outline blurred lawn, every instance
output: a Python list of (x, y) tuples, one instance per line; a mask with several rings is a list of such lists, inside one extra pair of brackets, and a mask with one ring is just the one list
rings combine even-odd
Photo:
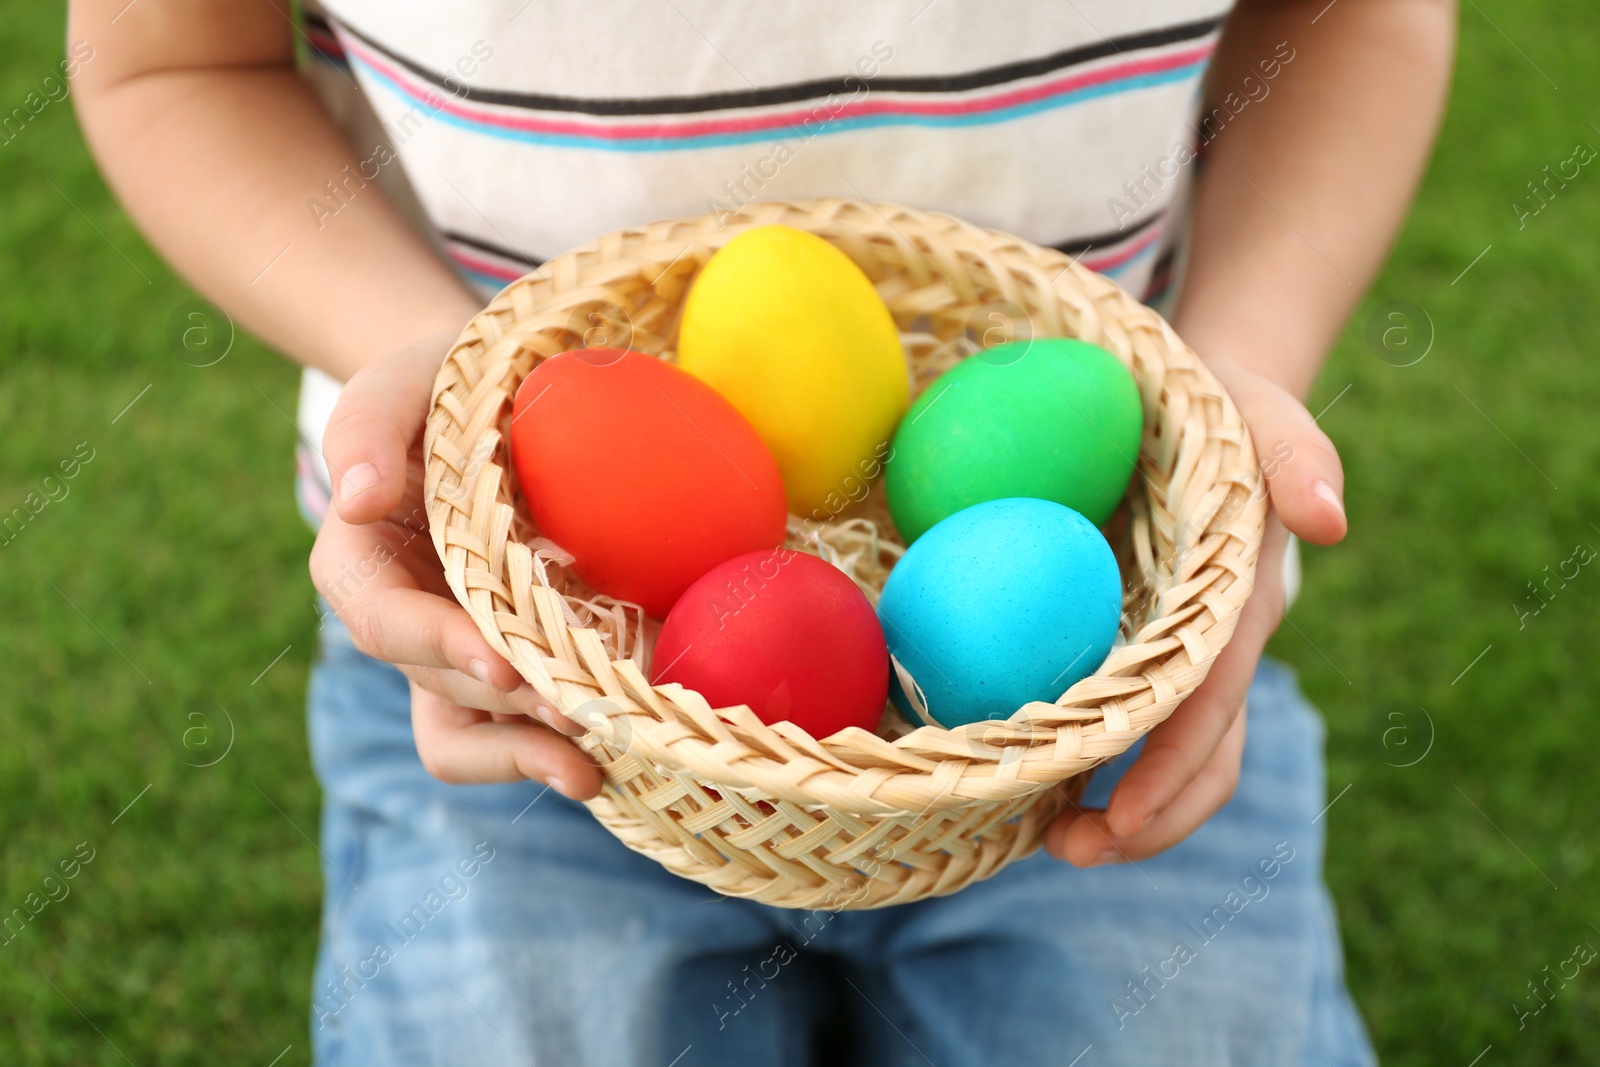
[[(1389, 1064), (1481, 1064), (1594, 1062), (1600, 975), (1586, 968), (1520, 1029), (1514, 1006), (1586, 942), (1600, 948), (1592, 819), (1600, 794), (1591, 758), (1600, 667), (1600, 568), (1583, 567), (1536, 617), (1527, 586), (1559, 571), (1580, 543), (1600, 548), (1594, 294), (1600, 273), (1600, 171), (1591, 165), (1521, 230), (1509, 202), (1582, 141), (1600, 147), (1600, 27), (1587, 0), (1530, 0), (1489, 16), (1468, 0), (1455, 96), (1439, 154), (1395, 256), (1328, 366), (1312, 405), (1346, 457), (1353, 533), (1344, 547), (1308, 552), (1306, 590), (1274, 650), (1295, 665), (1329, 722), (1329, 875), (1344, 921), (1350, 983)], [(301, 719), (315, 620), (304, 562), (310, 541), (291, 497), (295, 371), (244, 336), (218, 365), (198, 369), (173, 358), (168, 325), (191, 298), (121, 216), (84, 152), (68, 103), (53, 103), (0, 149), (0, 515), (23, 503), (64, 460), (93, 456), (0, 555), (0, 914), (22, 905), (56, 863), (94, 851), (69, 888), (0, 952), (0, 1064), (181, 1063), (266, 1063), (305, 1063), (308, 989), (319, 909), (316, 794)], [(0, 24), (0, 102), (21, 102), (56, 67), (63, 37), (60, 6), (4, 2)], [(1436, 336), (1426, 359), (1391, 367), (1367, 343), (1367, 319), (1390, 300), (1423, 308)]]

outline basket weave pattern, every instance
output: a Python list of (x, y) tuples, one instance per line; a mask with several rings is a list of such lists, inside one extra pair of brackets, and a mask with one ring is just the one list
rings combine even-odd
[[(453, 592), (488, 639), (544, 697), (589, 729), (580, 742), (601, 763), (606, 785), (588, 807), (628, 847), (722, 893), (790, 907), (841, 909), (878, 907), (956, 891), (1038, 848), (1044, 827), (1066, 802), (1077, 802), (1090, 769), (1127, 749), (1197, 687), (1230, 635), (1250, 590), (1266, 509), (1253, 447), (1238, 412), (1214, 378), (1160, 317), (1110, 282), (1051, 250), (945, 216), (892, 205), (830, 200), (755, 203), (719, 219), (695, 216), (617, 232), (563, 255), (507, 287), (467, 326), (439, 372), (424, 437), (425, 497), (432, 534)], [(1011, 722), (846, 732), (820, 742), (787, 722), (766, 727), (746, 708), (714, 709), (695, 691), (646, 681), (656, 623), (585, 586), (567, 567), (568, 558), (532, 528), (509, 470), (505, 441), (515, 389), (539, 360), (588, 343), (627, 347), (672, 360), (681, 304), (698, 270), (719, 247), (747, 228), (774, 222), (812, 231), (845, 251), (873, 281), (901, 329), (913, 372), (913, 394), (984, 342), (973, 337), (998, 323), (1012, 336), (1070, 336), (1101, 344), (1131, 368), (1143, 396), (1145, 431), (1134, 485), (1111, 532), (1123, 571), (1125, 598), (1120, 642), (1100, 669), (1051, 702), (1029, 703)], [(837, 562), (873, 601), (902, 550), (877, 488), (826, 522), (791, 518), (788, 545)]]

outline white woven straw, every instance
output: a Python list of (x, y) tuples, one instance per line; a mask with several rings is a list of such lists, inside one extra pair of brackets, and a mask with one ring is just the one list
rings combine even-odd
[[(751, 204), (730, 214), (672, 220), (616, 232), (552, 260), (504, 289), (466, 328), (440, 370), (424, 437), (427, 515), (449, 584), (490, 642), (546, 698), (589, 729), (580, 742), (603, 765), (606, 786), (588, 808), (629, 847), (722, 893), (798, 908), (868, 908), (952, 892), (1035, 850), (1051, 817), (1079, 797), (1090, 769), (1124, 751), (1193, 692), (1230, 636), (1251, 587), (1267, 509), (1255, 454), (1241, 416), (1213, 376), (1156, 312), (1060, 253), (949, 217), (889, 204), (829, 199)], [(1136, 477), (1110, 532), (1123, 572), (1125, 595), (1120, 642), (1100, 668), (1052, 701), (1026, 704), (1012, 720), (947, 729), (887, 722), (878, 736), (855, 728), (819, 741), (788, 722), (765, 726), (744, 706), (714, 709), (693, 690), (646, 682), (656, 623), (584, 585), (567, 567), (568, 558), (533, 529), (509, 471), (504, 439), (515, 389), (538, 361), (569, 349), (606, 343), (672, 359), (681, 303), (698, 270), (718, 248), (747, 228), (777, 222), (814, 232), (847, 253), (875, 284), (903, 333), (916, 391), (985, 342), (1029, 336), (1074, 336), (1106, 347), (1129, 367), (1142, 390), (1145, 424)], [(789, 544), (838, 563), (874, 599), (902, 550), (877, 489), (826, 523), (791, 518)]]

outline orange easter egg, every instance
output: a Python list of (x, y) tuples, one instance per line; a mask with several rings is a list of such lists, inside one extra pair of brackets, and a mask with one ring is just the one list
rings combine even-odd
[(558, 355), (540, 363), (520, 385), (514, 400), (509, 442), (514, 471), (538, 530), (572, 555), (574, 571), (602, 593), (641, 605), (651, 616), (663, 617), (686, 588), (709, 569), (737, 555), (780, 545), (786, 532), (785, 492), (774, 456), (748, 422), (712, 388), (673, 365), (639, 352), (588, 348)]

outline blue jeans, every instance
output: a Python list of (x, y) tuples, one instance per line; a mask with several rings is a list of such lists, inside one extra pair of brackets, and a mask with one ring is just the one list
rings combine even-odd
[[(577, 805), (535, 783), (464, 787), (441, 784), (424, 771), (413, 747), (406, 682), (397, 671), (356, 651), (343, 627), (329, 615), (309, 687), (313, 760), (325, 793), (322, 833), (326, 894), (311, 1023), (318, 1064), (428, 1064), (681, 1067), (851, 1063), (956, 1067), (1023, 1065), (1362, 1065), (1376, 1061), (1344, 984), (1336, 921), (1322, 878), (1322, 725), (1285, 666), (1264, 661), (1250, 691), (1248, 736), (1240, 785), (1232, 801), (1181, 846), (1141, 863), (1080, 870), (1038, 854), (952, 896), (870, 912), (804, 912), (724, 898), (629, 851)], [(1102, 804), (1131, 753), (1097, 772), (1086, 803)]]

